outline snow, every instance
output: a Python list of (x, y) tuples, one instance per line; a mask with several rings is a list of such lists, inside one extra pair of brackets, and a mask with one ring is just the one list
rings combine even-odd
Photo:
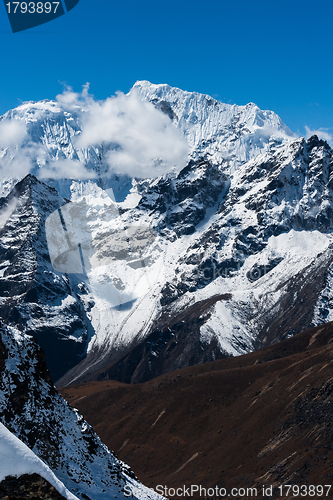
[[(47, 326), (69, 331), (73, 317), (81, 321), (82, 328), (67, 335), (68, 339), (77, 343), (87, 337), (87, 353), (98, 352), (100, 357), (112, 355), (145, 338), (163, 310), (160, 300), (167, 285), (175, 292), (169, 305), (172, 315), (198, 300), (204, 300), (215, 294), (232, 293), (232, 299), (216, 304), (209, 320), (201, 328), (202, 340), (207, 342), (216, 334), (223, 350), (235, 354), (250, 351), (256, 333), (277, 310), (279, 301), (286, 291), (285, 284), (314, 263), (319, 253), (327, 251), (331, 230), (320, 227), (319, 220), (331, 217), (330, 170), (331, 152), (319, 145), (309, 153), (309, 145), (292, 133), (274, 112), (261, 110), (254, 104), (239, 106), (219, 102), (209, 96), (143, 81), (135, 84), (132, 91), (139, 94), (142, 100), (151, 102), (170, 117), (173, 125), (185, 135), (190, 146), (190, 157), (195, 160), (204, 156), (210, 160), (209, 165), (198, 161), (193, 168), (177, 177), (176, 171), (162, 177), (142, 181), (118, 174), (105, 181), (107, 144), (76, 148), (75, 137), (81, 134), (84, 108), (48, 101), (29, 103), (7, 113), (1, 121), (22, 120), (33, 143), (33, 172), (40, 173), (49, 162), (66, 160), (79, 161), (95, 178), (83, 180), (57, 178), (51, 182), (67, 200), (61, 200), (46, 221), (47, 242), (53, 268), (43, 261), (45, 250), (41, 241), (37, 259), (51, 273), (50, 282), (58, 285), (61, 274), (67, 274), (62, 298), (42, 305), (43, 315), (32, 318), (27, 306), (24, 310), (28, 326), (35, 331)], [(199, 280), (202, 265), (206, 260), (214, 265), (235, 263), (230, 276), (214, 276), (215, 280)], [(274, 258), (282, 261), (256, 281), (250, 281), (247, 276), (255, 266), (267, 266)], [(7, 230), (5, 241), (7, 252), (21, 237)], [(190, 234), (181, 233), (187, 216), (202, 212), (193, 225), (188, 224)], [(201, 194), (205, 181), (215, 196), (211, 203)], [(3, 263), (0, 267), (0, 276), (13, 279), (16, 275)], [(11, 224), (17, 228), (20, 214), (16, 209), (8, 216)], [(327, 289), (320, 301), (328, 303), (333, 292), (327, 282)], [(0, 154), (17, 156), (21, 149), (7, 149)], [(318, 302), (316, 322), (325, 316)], [(33, 275), (33, 255), (28, 272)], [(84, 293), (73, 291), (84, 284)], [(11, 181), (7, 180), (2, 187), (8, 190)], [(89, 323), (89, 334), (82, 323)]]
[(57, 491), (67, 499), (70, 500), (78, 500), (78, 498), (68, 491), (64, 484), (60, 481), (46, 464), (41, 460), (20, 440), (15, 436), (0, 422), (0, 482), (8, 476), (14, 476), (18, 477), (24, 474), (30, 474), (37, 473), (55, 487)]
[[(2, 325), (0, 329), (1, 340), (5, 347), (5, 363), (1, 373), (0, 384), (0, 425), (0, 477), (36, 472), (53, 484), (57, 481), (57, 490), (63, 485), (72, 493), (63, 494), (64, 488), (60, 491), (67, 499), (83, 498), (85, 495), (94, 500), (124, 499), (124, 487), (128, 484), (134, 487), (137, 492), (136, 498), (144, 500), (147, 492), (153, 500), (163, 500), (158, 494), (151, 494), (150, 490), (134, 479), (128, 466), (116, 458), (100, 440), (89, 425), (77, 411), (69, 406), (55, 390), (49, 380), (44, 378), (46, 373), (41, 355), (38, 357), (35, 343), (26, 335), (13, 328)], [(26, 387), (22, 409), (17, 413), (15, 405), (22, 396), (22, 385)], [(16, 401), (13, 407), (12, 397)]]
[(137, 81), (132, 90), (140, 93), (142, 99), (152, 102), (161, 109), (167, 104), (174, 114), (173, 120), (176, 127), (183, 131), (191, 148), (192, 155), (198, 158), (208, 153), (214, 161), (220, 162), (223, 157), (231, 172), (238, 168), (241, 164), (269, 149), (272, 142), (284, 143), (297, 138), (273, 111), (261, 111), (255, 104), (251, 103), (244, 106), (231, 105), (220, 102), (207, 95), (185, 91), (165, 85), (154, 85), (147, 81)]
[(326, 281), (324, 289), (321, 292), (318, 298), (313, 314), (312, 325), (316, 326), (324, 323), (333, 321), (333, 266), (331, 265), (328, 271), (328, 275)]
[[(209, 319), (200, 329), (202, 341), (207, 344), (213, 337), (217, 338), (222, 349), (232, 355), (239, 355), (253, 350), (252, 343), (255, 339), (258, 329), (258, 319), (262, 317), (267, 318), (274, 315), (282, 294), (281, 285), (288, 282), (308, 265), (317, 260), (318, 256), (327, 250), (333, 242), (333, 235), (320, 233), (319, 231), (299, 231), (291, 230), (290, 232), (269, 238), (267, 246), (260, 254), (252, 255), (247, 258), (243, 266), (233, 278), (218, 278), (204, 289), (196, 292), (194, 300), (198, 301), (210, 296), (220, 293), (231, 293), (232, 298), (227, 301), (218, 302), (215, 306)], [(254, 266), (267, 265), (272, 260), (278, 258), (282, 260), (275, 268), (252, 283), (247, 278), (247, 274)], [(250, 316), (253, 320), (244, 321), (246, 314), (243, 313), (251, 306)], [(318, 317), (313, 321), (318, 325)]]
[(124, 201), (119, 203), (119, 206), (124, 209), (129, 208), (133, 208), (137, 206), (142, 197), (139, 193), (135, 192), (130, 192), (126, 197)]

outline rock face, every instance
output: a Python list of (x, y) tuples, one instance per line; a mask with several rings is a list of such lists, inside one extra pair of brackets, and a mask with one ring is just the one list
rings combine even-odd
[[(137, 82), (132, 91), (164, 113), (187, 137), (190, 148), (188, 163), (183, 169), (155, 179), (138, 180), (119, 175), (106, 179), (106, 151), (117, 145), (101, 145), (85, 150), (76, 148), (75, 138), (81, 134), (84, 109), (50, 101), (27, 103), (1, 117), (3, 121), (17, 120), (26, 124), (31, 150), (36, 152), (32, 172), (41, 176), (48, 163), (60, 159), (78, 160), (97, 177), (92, 181), (61, 179), (40, 181), (32, 175), (25, 177), (9, 192), (14, 179), (3, 182), (3, 192), (8, 194), (0, 200), (0, 314), (9, 324), (35, 336), (42, 347), (53, 379), (61, 385), (104, 377), (139, 382), (169, 370), (227, 356), (245, 353), (288, 337), (309, 327), (332, 319), (332, 151), (328, 144), (315, 136), (306, 141), (295, 136), (273, 112), (260, 110), (253, 104), (238, 107), (220, 103), (209, 97), (147, 82)], [(50, 217), (58, 217), (58, 225), (50, 240), (65, 240), (67, 228), (80, 258), (81, 271), (56, 265), (69, 261), (70, 247), (53, 256), (45, 228)], [(3, 159), (20, 154), (9, 147), (1, 153)], [(109, 198), (104, 189), (113, 187), (117, 201)], [(69, 221), (64, 219), (72, 212), (76, 214)]]
[[(33, 334), (45, 352), (48, 365), (55, 380), (81, 360), (85, 352), (89, 338), (89, 323), (79, 296), (78, 282), (56, 272), (51, 265), (45, 231), (45, 220), (53, 212), (61, 207), (65, 202), (54, 189), (38, 181), (34, 176), (29, 175), (18, 183), (7, 197), (0, 200), (0, 210), (7, 216), (0, 230), (0, 264), (1, 268), (0, 285), (0, 314), (2, 319), (28, 334)], [(67, 342), (64, 350), (63, 341)]]
[[(166, 188), (166, 180), (157, 181), (143, 196), (137, 207), (121, 216), (126, 219), (135, 213), (149, 218), (166, 243), (165, 258), (159, 260), (159, 269), (164, 269), (164, 276), (145, 298), (148, 315), (150, 310), (148, 303), (157, 302), (157, 310), (136, 338), (132, 338), (133, 350), (117, 356), (113, 352), (94, 366), (95, 376), (88, 368), (88, 364), (98, 360), (92, 350), (82, 363), (59, 382), (68, 384), (78, 376), (80, 369), (85, 372), (84, 379), (108, 377), (126, 381), (140, 382), (168, 370), (229, 355), (237, 355), (281, 340), (312, 326), (332, 318), (331, 306), (332, 226), (332, 151), (326, 143), (314, 137), (307, 141), (300, 139), (257, 157), (245, 164), (218, 186), (214, 198), (214, 182), (209, 181), (210, 193), (203, 196), (205, 217), (198, 215), (198, 211), (180, 209), (169, 185), (180, 188), (182, 176), (204, 173), (204, 161), (189, 164)], [(190, 319), (192, 309), (200, 310), (202, 304), (207, 304), (207, 309), (199, 314), (200, 321), (195, 324)], [(187, 186), (187, 199), (183, 204), (190, 207), (195, 195)], [(227, 300), (209, 301), (219, 295), (228, 296)], [(211, 212), (208, 204), (210, 199), (218, 201)], [(195, 215), (194, 229), (189, 230), (188, 217), (192, 220)], [(131, 319), (138, 313), (133, 307)], [(120, 328), (126, 329), (126, 321)], [(173, 209), (178, 216), (173, 218)]]
[(19, 477), (7, 476), (0, 484), (0, 500), (22, 500), (26, 498), (33, 500), (65, 500), (65, 498), (49, 483), (43, 478), (37, 474), (25, 474)]
[[(130, 488), (135, 498), (146, 499), (148, 490), (138, 482), (129, 467), (115, 457), (106, 447), (79, 413), (68, 405), (57, 392), (53, 385), (42, 353), (34, 339), (12, 328), (2, 325), (0, 331), (0, 419), (6, 428), (10, 431), (34, 452), (38, 457), (44, 461), (69, 491), (82, 500), (94, 500), (116, 498), (125, 498), (125, 486)], [(9, 481), (1, 487), (22, 487)], [(157, 500), (159, 496), (151, 496)]]

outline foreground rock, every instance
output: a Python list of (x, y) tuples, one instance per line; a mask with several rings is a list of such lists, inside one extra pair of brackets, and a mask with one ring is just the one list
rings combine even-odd
[(9, 476), (4, 479), (0, 484), (0, 500), (21, 500), (25, 499), (34, 500), (64, 500), (65, 498), (51, 485), (47, 481), (37, 474), (26, 474), (19, 477)]
[[(53, 385), (42, 353), (35, 340), (10, 327), (2, 325), (0, 329), (0, 422), (26, 446), (40, 459), (46, 464), (66, 488), (81, 500), (109, 500), (115, 498), (121, 499), (125, 498), (126, 485), (133, 493), (134, 498), (144, 500), (148, 498), (149, 491), (137, 481), (134, 474), (128, 466), (116, 458), (102, 442), (90, 426), (76, 410), (69, 406), (57, 392)], [(7, 462), (1, 457), (3, 461), (0, 471), (2, 477), (10, 457), (11, 449), (7, 449)], [(16, 474), (18, 464), (15, 460), (12, 473), (5, 476)], [(18, 449), (18, 456), (24, 456), (25, 452)], [(161, 498), (152, 494), (151, 499)]]

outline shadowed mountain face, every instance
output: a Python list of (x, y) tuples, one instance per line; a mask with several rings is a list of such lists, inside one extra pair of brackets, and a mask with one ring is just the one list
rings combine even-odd
[[(52, 383), (43, 354), (35, 339), (1, 323), (0, 328), (0, 421), (6, 429), (28, 447), (37, 460), (41, 459), (68, 490), (81, 500), (108, 500), (112, 498), (126, 499), (124, 487), (128, 485), (132, 489), (134, 497), (139, 500), (146, 500), (147, 489), (137, 481), (133, 472), (127, 465), (117, 459), (101, 441), (90, 426), (76, 410), (69, 406), (57, 392)], [(0, 499), (37, 498), (38, 491), (42, 492), (40, 498), (61, 498), (47, 489), (49, 488), (37, 478), (26, 477), (16, 482), (8, 478), (0, 483)], [(13, 475), (22, 469), (21, 461), (27, 471), (41, 471), (33, 457), (26, 455), (26, 451), (16, 444), (9, 446), (1, 433), (0, 438), (1, 452), (13, 449), (18, 462), (13, 464), (13, 456), (8, 457), (9, 466), (20, 467), (9, 474)], [(4, 462), (6, 456), (0, 456), (0, 470), (2, 475), (9, 470)], [(160, 496), (156, 494), (151, 499), (160, 500)]]
[(82, 412), (107, 445), (114, 449), (120, 458), (127, 461), (137, 471), (139, 478), (149, 486), (164, 485), (175, 488), (195, 484), (208, 488), (218, 486), (227, 488), (256, 487), (258, 491), (256, 498), (267, 498), (262, 493), (262, 485), (273, 485), (274, 498), (280, 498), (278, 487), (284, 484), (309, 485), (333, 484), (333, 438), (332, 429), (333, 407), (333, 322), (306, 331), (274, 345), (249, 354), (183, 369), (161, 376), (143, 384), (128, 385), (113, 381), (93, 382), (61, 389), (62, 395)]
[[(69, 279), (54, 270), (51, 264), (45, 232), (45, 219), (67, 202), (58, 195), (56, 190), (37, 180), (34, 176), (29, 175), (18, 183), (7, 197), (0, 199), (0, 211), (6, 216), (0, 225), (0, 316), (6, 322), (35, 337), (45, 352), (47, 363), (53, 379), (56, 379), (81, 360), (86, 350), (89, 333), (89, 321), (79, 298), (78, 279)], [(67, 346), (64, 350), (64, 340)]]

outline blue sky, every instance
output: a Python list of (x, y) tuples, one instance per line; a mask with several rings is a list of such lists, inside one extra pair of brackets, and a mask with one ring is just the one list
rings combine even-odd
[(332, 50), (333, 46), (333, 2), (297, 1), (262, 2), (257, 0), (232, 2), (214, 1), (199, 2), (186, 0), (114, 2), (110, 0), (80, 0), (79, 4), (67, 14), (43, 26), (12, 35), (4, 4), (0, 9), (1, 70), (0, 83), (0, 114), (16, 106), (22, 101), (53, 98), (62, 91), (64, 83), (79, 91), (86, 82), (90, 82), (90, 92), (98, 99), (104, 99), (119, 90), (127, 92), (136, 80), (146, 79), (154, 83), (168, 83), (186, 90), (207, 93), (222, 101), (241, 105), (254, 101), (260, 108), (274, 110), (293, 131), (305, 135), (305, 125), (312, 130), (323, 129), (333, 136)]

